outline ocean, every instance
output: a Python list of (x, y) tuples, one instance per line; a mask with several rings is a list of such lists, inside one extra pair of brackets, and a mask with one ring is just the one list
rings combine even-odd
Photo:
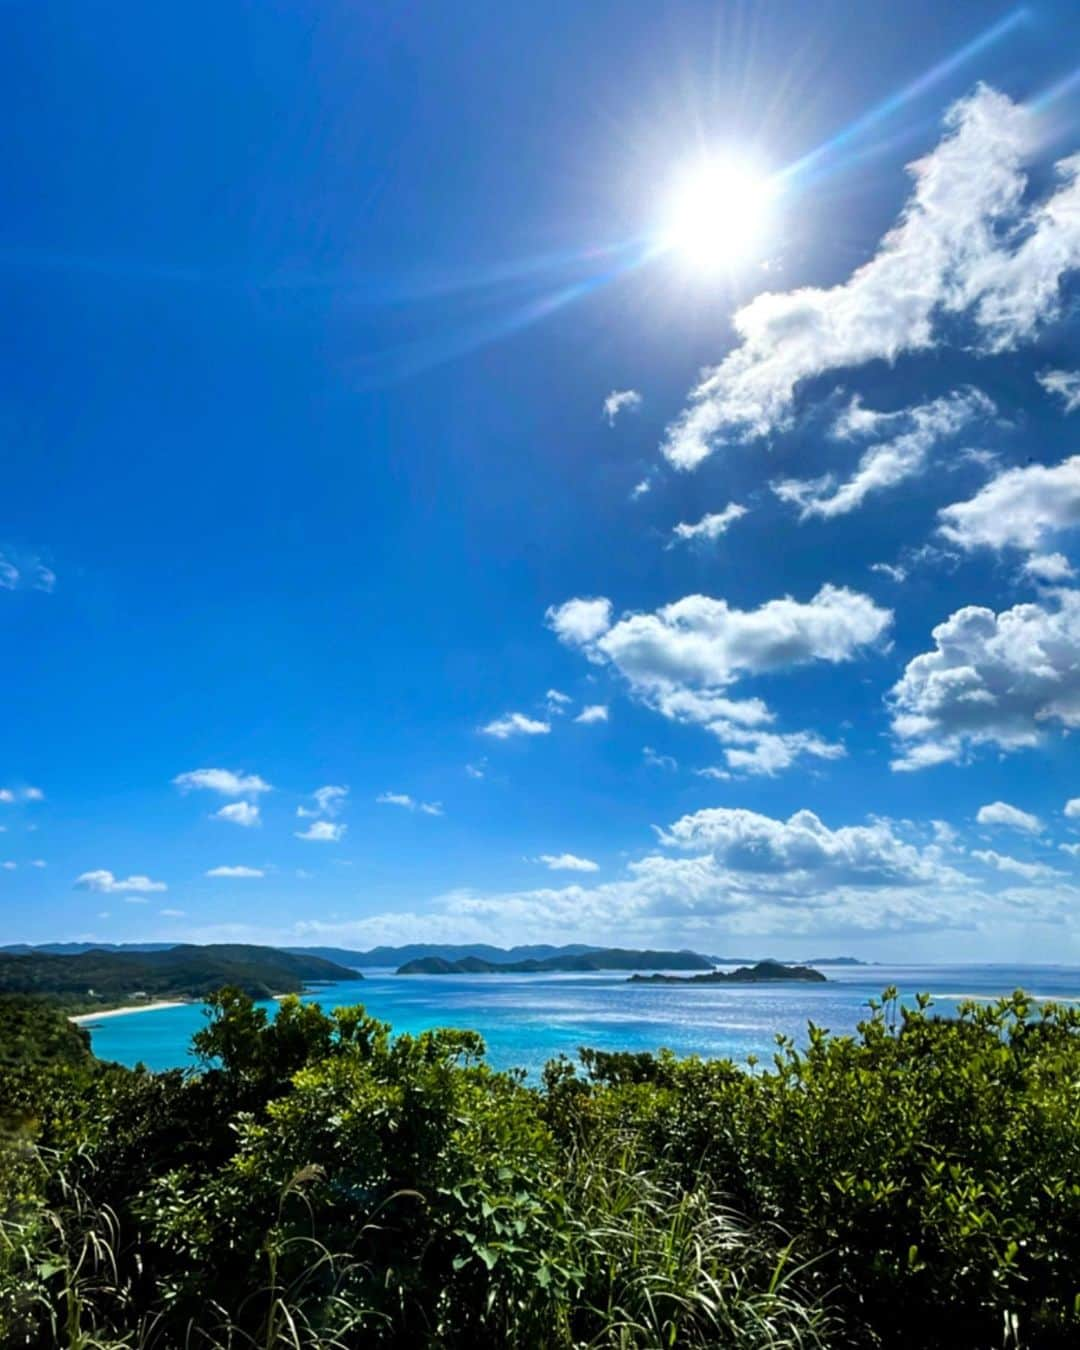
[[(938, 1012), (948, 1016), (964, 997), (993, 998), (1020, 988), (1040, 998), (1080, 999), (1080, 968), (1052, 966), (961, 965), (876, 966), (822, 967), (827, 984), (692, 985), (630, 984), (623, 972), (586, 975), (395, 976), (391, 970), (365, 970), (364, 979), (311, 990), (303, 997), (329, 1008), (363, 1002), (370, 1014), (390, 1023), (395, 1032), (415, 1032), (441, 1026), (473, 1029), (485, 1037), (490, 1064), (501, 1069), (521, 1067), (534, 1078), (547, 1060), (559, 1054), (574, 1056), (581, 1045), (603, 1050), (654, 1051), (666, 1046), (677, 1054), (745, 1060), (748, 1055), (771, 1056), (778, 1033), (805, 1044), (808, 1020), (837, 1033), (850, 1033), (867, 1013), (867, 1000), (894, 984), (908, 1000), (920, 991), (932, 994)], [(124, 1015), (88, 1023), (94, 1051), (100, 1058), (157, 1070), (193, 1066), (190, 1038), (204, 1023), (204, 1012), (197, 1004)]]

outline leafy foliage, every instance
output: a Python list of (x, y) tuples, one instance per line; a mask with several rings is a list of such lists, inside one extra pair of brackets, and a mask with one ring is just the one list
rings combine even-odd
[(1020, 994), (993, 1007), (965, 1006), (953, 1022), (898, 1007), (893, 996), (876, 1006), (856, 1037), (833, 1037), (814, 1027), (805, 1053), (781, 1040), (773, 1065), (749, 1072), (729, 1062), (591, 1052), (550, 1063), (540, 1087), (489, 1069), (476, 1034), (446, 1030), (399, 1037), (359, 1008), (324, 1011), (286, 998), (275, 1020), (235, 989), (215, 996), (196, 1044), (202, 1072), (151, 1074), (48, 1053), (28, 1056), (0, 1175), (0, 1343), (40, 1347), (650, 1346), (1050, 1348), (1076, 1344), (1080, 1319), (1080, 1016), (1059, 1006), (1036, 1009)]

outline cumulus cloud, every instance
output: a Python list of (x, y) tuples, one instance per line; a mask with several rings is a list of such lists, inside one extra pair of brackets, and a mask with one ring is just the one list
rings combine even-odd
[(1061, 399), (1064, 413), (1069, 414), (1080, 408), (1080, 371), (1071, 371), (1052, 369), (1041, 373), (1036, 377), (1039, 383), (1046, 392)]
[(668, 719), (704, 726), (724, 744), (729, 770), (749, 774), (775, 774), (803, 755), (832, 760), (844, 753), (843, 747), (808, 731), (782, 733), (771, 727), (775, 717), (760, 698), (735, 699), (726, 691), (737, 680), (816, 662), (840, 663), (881, 641), (893, 616), (862, 593), (826, 584), (806, 603), (787, 597), (770, 601), (755, 610), (737, 610), (723, 600), (694, 594), (651, 613), (632, 613), (602, 627), (591, 640), (575, 639), (590, 661), (610, 663), (624, 676), (639, 699)]
[(587, 941), (614, 930), (643, 945), (667, 945), (673, 941), (703, 946), (720, 924), (726, 934), (861, 933), (971, 926), (987, 909), (988, 899), (970, 879), (942, 861), (941, 848), (905, 839), (894, 824), (881, 821), (832, 828), (811, 811), (799, 811), (784, 821), (739, 808), (714, 808), (688, 815), (659, 833), (661, 846), (675, 853), (651, 852), (629, 864), (623, 876), (611, 882), (486, 895), (467, 890), (440, 897), (434, 905), (434, 919), (456, 918), (467, 926), (480, 920), (502, 936), (574, 934)]
[(593, 641), (611, 627), (611, 601), (603, 597), (590, 598), (575, 598), (557, 606), (549, 606), (545, 615), (548, 625), (560, 640), (568, 645), (581, 646)]
[(165, 883), (153, 880), (143, 875), (133, 875), (123, 879), (118, 878), (106, 868), (82, 873), (75, 881), (76, 888), (97, 893), (114, 894), (132, 893), (139, 895), (157, 892), (163, 892), (168, 889)]
[(313, 821), (305, 831), (294, 832), (297, 838), (305, 841), (316, 842), (339, 842), (345, 835), (347, 828), (346, 824), (321, 820)]
[(206, 876), (212, 878), (225, 878), (242, 879), (263, 878), (265, 874), (264, 870), (241, 865), (233, 866), (223, 865), (211, 869), (206, 872)]
[(549, 715), (561, 715), (573, 700), (564, 693), (556, 689), (552, 688), (546, 692), (545, 699)]
[(506, 739), (517, 736), (531, 736), (549, 734), (551, 729), (550, 723), (531, 718), (519, 712), (513, 712), (502, 715), (479, 729), (482, 733), (498, 739)]
[(756, 610), (738, 610), (722, 599), (693, 594), (651, 613), (628, 614), (594, 642), (595, 650), (614, 664), (632, 683), (650, 686), (677, 684), (724, 686), (744, 675), (754, 675), (818, 661), (833, 663), (846, 661), (881, 638), (891, 621), (891, 612), (876, 605), (868, 596), (840, 587), (825, 585), (806, 603), (789, 597), (768, 601)]
[(678, 523), (673, 530), (674, 541), (689, 542), (713, 542), (722, 536), (734, 522), (747, 514), (746, 508), (736, 503), (729, 503), (722, 511), (705, 515), (695, 523)]
[(998, 871), (1021, 877), (1026, 880), (1031, 881), (1049, 879), (1062, 875), (1059, 871), (1045, 864), (1034, 862), (1027, 862), (989, 850), (973, 850), (970, 856), (985, 865)]
[(578, 716), (574, 718), (575, 723), (587, 725), (609, 721), (609, 708), (605, 705), (587, 705)]
[(212, 818), (221, 820), (244, 827), (254, 827), (261, 824), (260, 808), (257, 804), (241, 801), (227, 804), (214, 813)]
[(854, 473), (841, 483), (831, 474), (812, 480), (787, 479), (774, 482), (770, 485), (777, 498), (798, 507), (800, 521), (813, 517), (828, 519), (856, 510), (870, 496), (921, 474), (927, 466), (932, 448), (940, 442), (954, 436), (977, 417), (990, 416), (995, 410), (993, 403), (979, 391), (968, 389), (892, 414), (871, 413), (855, 401), (832, 430), (839, 440), (865, 435), (879, 435), (884, 427), (898, 433), (864, 451)]
[(1080, 818), (1080, 797), (1068, 800), (1064, 808), (1064, 814), (1067, 818), (1072, 819)]
[(630, 496), (631, 500), (637, 500), (647, 494), (651, 491), (651, 483), (650, 479), (646, 478), (639, 481), (631, 491)]
[(1043, 549), (1047, 541), (1059, 532), (1080, 523), (1080, 456), (1071, 456), (1054, 467), (1034, 464), (1005, 471), (990, 481), (971, 499), (945, 507), (939, 513), (941, 534), (952, 543), (967, 551), (983, 548), (999, 550), (1009, 547), (1035, 552)]
[(976, 822), (982, 825), (1002, 826), (1033, 834), (1040, 834), (1044, 828), (1042, 821), (1035, 815), (1024, 811), (1001, 800), (981, 806), (976, 814)]
[(271, 785), (257, 775), (217, 768), (206, 768), (182, 773), (171, 781), (183, 792), (200, 789), (213, 791), (228, 797), (236, 797), (261, 794), (272, 790)]
[(605, 398), (603, 405), (603, 413), (609, 424), (613, 425), (620, 414), (624, 412), (635, 412), (639, 410), (643, 401), (641, 394), (632, 389), (613, 391)]
[(1001, 352), (1026, 340), (1059, 311), (1062, 278), (1076, 267), (1080, 252), (1080, 158), (1065, 159), (1058, 167), (1059, 182), (1045, 203), (1028, 209), (1024, 201), (1027, 183), (1021, 162), (1035, 143), (1035, 114), (982, 85), (947, 113), (944, 137), (932, 151), (909, 168), (915, 185), (896, 225), (886, 234), (873, 257), (837, 286), (760, 294), (733, 316), (738, 345), (692, 391), (689, 407), (669, 430), (663, 447), (666, 458), (679, 469), (692, 469), (721, 445), (764, 435), (790, 422), (798, 389), (805, 381), (828, 372), (934, 348), (946, 323), (964, 316), (984, 349)]
[(1041, 603), (1020, 604), (999, 614), (980, 606), (966, 606), (933, 629), (934, 649), (913, 658), (890, 694), (893, 731), (900, 746), (894, 769), (913, 770), (944, 762), (959, 762), (980, 746), (992, 745), (1005, 752), (1040, 745), (1054, 727), (1069, 729), (1080, 724), (1080, 592), (1059, 591)]
[(40, 788), (32, 786), (17, 788), (0, 788), (0, 804), (14, 804), (18, 802), (39, 802), (44, 800), (44, 793)]
[(558, 855), (542, 854), (535, 860), (551, 870), (558, 870), (584, 872), (596, 872), (599, 868), (599, 864), (592, 860), (568, 853)]
[(341, 785), (325, 785), (311, 794), (315, 804), (314, 808), (299, 806), (296, 813), (299, 818), (315, 818), (321, 816), (335, 816), (340, 813), (349, 792), (348, 787)]
[(907, 570), (903, 565), (880, 562), (870, 565), (870, 571), (885, 576), (898, 584), (902, 584), (907, 578)]
[(1023, 566), (1023, 573), (1038, 583), (1055, 584), (1075, 577), (1075, 571), (1065, 556), (1058, 552), (1048, 554), (1038, 554), (1029, 556)]
[(410, 811), (414, 811), (433, 816), (440, 816), (444, 814), (442, 804), (437, 802), (424, 802), (416, 800), (408, 794), (392, 792), (385, 792), (378, 795), (375, 799), (377, 803), (398, 806)]

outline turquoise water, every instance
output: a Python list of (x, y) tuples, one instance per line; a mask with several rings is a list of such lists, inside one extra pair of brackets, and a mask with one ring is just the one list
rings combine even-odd
[[(608, 1050), (655, 1050), (666, 1046), (678, 1054), (743, 1059), (749, 1054), (771, 1055), (777, 1032), (804, 1042), (808, 1019), (837, 1033), (850, 1032), (866, 1012), (866, 1001), (893, 983), (908, 997), (919, 991), (931, 992), (943, 1014), (964, 996), (995, 997), (1020, 987), (1045, 998), (1080, 998), (1080, 968), (1050, 967), (968, 966), (826, 968), (828, 984), (716, 986), (627, 984), (625, 974), (561, 975), (394, 976), (390, 971), (369, 971), (364, 979), (315, 990), (304, 997), (331, 1007), (360, 1002), (399, 1032), (414, 1032), (438, 1026), (464, 1027), (481, 1032), (487, 1044), (489, 1061), (498, 1068), (522, 1067), (534, 1075), (548, 1058), (561, 1053), (573, 1056), (582, 1045)], [(189, 1039), (205, 1022), (201, 1008), (193, 1005), (116, 1017), (89, 1024), (94, 1052), (102, 1058), (159, 1069), (190, 1066)]]

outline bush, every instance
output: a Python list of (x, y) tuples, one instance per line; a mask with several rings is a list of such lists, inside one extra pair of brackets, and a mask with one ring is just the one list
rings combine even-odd
[(488, 1067), (477, 1035), (449, 1030), (397, 1037), (357, 1007), (332, 1013), (286, 999), (275, 1021), (237, 992), (216, 996), (197, 1044), (202, 1072), (151, 1074), (35, 1053), (20, 1081), (24, 1115), (7, 1131), (0, 1255), (0, 1343), (89, 1347), (584, 1346), (867, 1347), (1040, 1350), (1075, 1344), (1080, 1323), (1080, 1017), (1058, 1006), (1035, 1010), (1021, 994), (992, 1007), (964, 1006), (954, 1021), (898, 1007), (890, 991), (853, 1038), (812, 1029), (805, 1053), (782, 1040), (772, 1065), (747, 1071), (727, 1062), (582, 1052), (579, 1064), (553, 1061), (538, 1088)]

